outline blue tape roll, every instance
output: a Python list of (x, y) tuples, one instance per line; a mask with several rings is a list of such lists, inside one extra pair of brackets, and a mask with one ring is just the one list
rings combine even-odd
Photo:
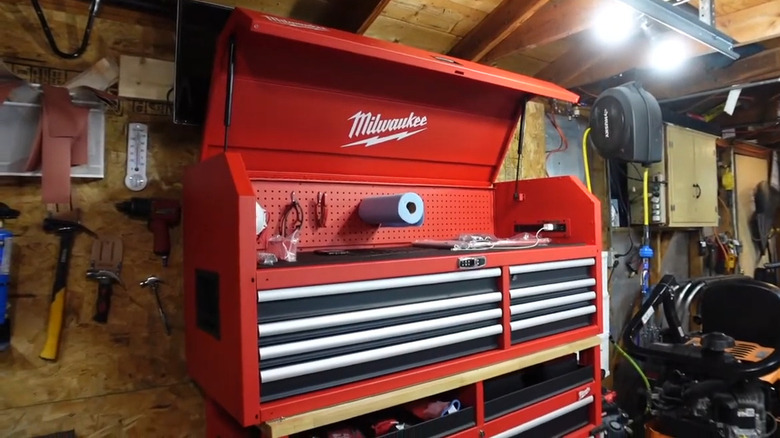
[(424, 204), (422, 198), (416, 193), (409, 192), (395, 195), (379, 196), (369, 197), (362, 200), (359, 206), (358, 212), (361, 219), (365, 222), (374, 225), (378, 225), (396, 227), (421, 226), (424, 220)]

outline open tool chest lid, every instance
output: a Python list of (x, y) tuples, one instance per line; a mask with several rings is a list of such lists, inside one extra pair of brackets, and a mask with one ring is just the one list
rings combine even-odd
[[(406, 46), (239, 8), (234, 11), (217, 44), (201, 159), (227, 151), (240, 152), (251, 177), (279, 179), (349, 181), (477, 187), (490, 187), (495, 180), (520, 115), (524, 97), (545, 96), (575, 103), (578, 97), (565, 89), (540, 80)], [(226, 105), (232, 85), (232, 105)], [(231, 124), (226, 132), (228, 113)]]

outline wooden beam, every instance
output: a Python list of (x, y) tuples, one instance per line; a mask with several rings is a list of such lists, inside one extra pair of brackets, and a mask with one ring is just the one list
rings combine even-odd
[(381, 13), (390, 0), (339, 0), (332, 2), (333, 5), (321, 24), (330, 27), (355, 33), (362, 34), (369, 28)]
[[(765, 123), (777, 119), (776, 105), (770, 105), (768, 99), (771, 96), (766, 96), (767, 99), (763, 99), (747, 103), (742, 107), (738, 106), (733, 115), (725, 113), (721, 113), (718, 117), (714, 119), (714, 122), (725, 128), (740, 126), (741, 127)], [(726, 92), (720, 98), (721, 102), (726, 100)]]
[(519, 27), (502, 41), (498, 42), (483, 58), (481, 62), (488, 63), (515, 54), (523, 50), (545, 45), (565, 38), (585, 30), (590, 27), (590, 16), (597, 6), (604, 3), (600, 0), (552, 0), (538, 11), (527, 25)]
[(647, 75), (642, 80), (647, 90), (659, 99), (689, 95), (694, 93), (716, 89), (741, 83), (766, 79), (780, 76), (780, 48), (765, 51), (737, 61), (728, 67), (711, 71), (706, 71), (702, 68), (694, 68), (686, 69), (686, 72), (671, 79)]
[(718, 29), (724, 32), (736, 40), (740, 45), (763, 41), (780, 36), (780, 0), (773, 0), (728, 14), (716, 19)]
[[(153, 28), (174, 28), (174, 16), (155, 16), (134, 10), (120, 7), (113, 5), (109, 2), (102, 2), (97, 16), (99, 19), (120, 22)], [(80, 16), (85, 16), (88, 14), (90, 2), (81, 0), (39, 0), (40, 5), (44, 12), (44, 15), (51, 11), (67, 12), (69, 14)], [(6, 3), (27, 6), (31, 5), (29, 0), (5, 0), (2, 2)], [(83, 32), (83, 28), (79, 28), (76, 32), (79, 38)], [(40, 28), (37, 18), (34, 23)]]
[[(592, 48), (597, 45), (584, 39), (588, 34), (583, 32), (579, 45), (571, 53), (552, 63), (537, 75), (542, 78), (552, 80), (565, 87), (570, 87), (587, 84), (613, 76), (634, 68), (650, 68), (646, 57), (650, 46), (648, 39), (638, 36), (632, 41), (622, 45), (620, 49), (606, 50), (602, 47)], [(780, 34), (780, 0), (772, 0), (757, 6), (731, 13), (718, 20), (720, 30), (729, 35), (739, 42), (752, 42), (775, 38)], [(760, 62), (751, 61), (755, 56), (739, 61), (733, 65), (742, 64), (742, 78), (751, 76), (748, 70), (755, 69), (757, 75), (771, 69), (776, 73), (778, 67), (772, 63), (770, 68)], [(710, 48), (688, 38), (684, 38), (691, 58), (713, 52)], [(692, 80), (696, 84), (705, 84), (722, 71), (709, 75), (707, 79), (702, 80), (702, 75), (709, 72), (698, 71), (695, 75), (685, 73), (696, 72), (695, 66), (688, 66), (682, 74)], [(671, 82), (669, 76), (658, 80), (659, 85), (667, 86), (680, 78), (677, 74)], [(679, 95), (682, 93), (676, 92), (664, 96)], [(758, 13), (765, 14), (760, 16), (749, 15)], [(698, 88), (704, 90), (717, 87)], [(562, 76), (567, 80), (557, 79)], [(745, 24), (746, 19), (750, 24)], [(595, 59), (593, 53), (597, 54)]]
[(586, 84), (621, 73), (634, 67), (637, 60), (635, 56), (636, 52), (646, 53), (649, 46), (647, 40), (640, 35), (636, 36), (620, 46), (611, 50), (605, 50), (600, 45), (589, 43), (590, 36), (585, 33), (577, 37), (577, 41), (567, 53), (538, 72), (535, 76), (567, 88)]
[(449, 54), (455, 57), (475, 61), (479, 61), (492, 49), (525, 23), (551, 0), (503, 0), (501, 4), (497, 7), (460, 41), (453, 47)]
[(757, 158), (768, 159), (771, 157), (771, 150), (752, 143), (749, 143), (734, 139), (718, 139), (716, 143), (718, 147), (724, 148), (733, 147), (735, 154), (748, 156)]

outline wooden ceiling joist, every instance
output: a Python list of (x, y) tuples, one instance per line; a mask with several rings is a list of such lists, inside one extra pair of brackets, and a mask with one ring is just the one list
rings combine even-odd
[(533, 17), (532, 25), (518, 27), (515, 31), (499, 42), (483, 57), (482, 62), (487, 63), (512, 55), (526, 49), (531, 49), (558, 41), (583, 31), (590, 27), (590, 15), (604, 1), (600, 0), (552, 0), (538, 11)]
[[(599, 60), (594, 60), (589, 49), (582, 49), (589, 46), (584, 40), (579, 42), (570, 53), (550, 64), (538, 73), (538, 77), (549, 80), (555, 80), (564, 87), (580, 86), (617, 75), (633, 68), (649, 68), (647, 56), (650, 45), (648, 40), (640, 36), (622, 45), (620, 49), (599, 51)], [(732, 13), (718, 19), (719, 29), (739, 42), (745, 41), (750, 42), (762, 41), (780, 36), (780, 0), (772, 0), (759, 5)], [(663, 96), (684, 94), (693, 89), (708, 89), (717, 87), (699, 88), (707, 84), (713, 84), (713, 78), (720, 76), (720, 72), (710, 73), (696, 68), (696, 60), (691, 60), (683, 72), (657, 81), (663, 87)], [(738, 77), (747, 77), (747, 69), (754, 69), (758, 72), (766, 71), (766, 66), (754, 60), (756, 56), (737, 61), (732, 67), (741, 71)], [(688, 51), (691, 58), (713, 52), (711, 49), (691, 39), (683, 39), (688, 45)], [(669, 91), (672, 84), (680, 84), (680, 77), (688, 77), (690, 73), (696, 73), (696, 78), (691, 85), (684, 86), (680, 91)], [(754, 16), (748, 19), (743, 14), (756, 12), (757, 7), (768, 13), (775, 10), (775, 15)], [(752, 24), (748, 27), (740, 20), (748, 20)], [(773, 55), (764, 55), (767, 59), (771, 59)], [(770, 64), (770, 68), (777, 68), (774, 64)], [(707, 80), (701, 75), (709, 75)], [(725, 83), (718, 79), (719, 84)], [(733, 67), (739, 64), (743, 67)]]
[(763, 41), (780, 36), (780, 0), (772, 0), (758, 5), (730, 13), (716, 19), (718, 29), (732, 37), (741, 45)]
[(326, 26), (359, 34), (363, 34), (377, 18), (390, 0), (337, 0), (331, 2), (332, 6), (327, 16), (322, 24)]
[(455, 45), (449, 53), (450, 55), (458, 58), (479, 61), (488, 53), (534, 16), (537, 12), (551, 0), (502, 0), (504, 1), (487, 16), (469, 33)]
[(744, 83), (773, 78), (780, 76), (780, 48), (765, 51), (737, 61), (728, 67), (707, 72), (700, 68), (688, 70), (687, 74), (673, 78), (659, 78), (648, 74), (641, 79), (646, 88), (659, 99), (685, 96), (696, 93)]
[(553, 82), (566, 88), (570, 88), (590, 83), (603, 78), (610, 77), (630, 69), (637, 63), (633, 54), (637, 51), (646, 55), (649, 45), (645, 38), (638, 35), (620, 46), (611, 50), (606, 50), (598, 44), (587, 44), (592, 37), (588, 34), (582, 34), (568, 52), (538, 72), (535, 77)]

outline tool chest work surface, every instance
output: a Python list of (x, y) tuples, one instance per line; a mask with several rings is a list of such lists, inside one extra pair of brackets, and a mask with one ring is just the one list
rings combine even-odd
[[(477, 257), (485, 254), (496, 253), (506, 253), (510, 251), (526, 251), (522, 249), (496, 249), (462, 250), (455, 251), (447, 249), (439, 249), (406, 246), (402, 247), (386, 247), (371, 249), (348, 249), (349, 254), (321, 254), (313, 252), (301, 252), (297, 254), (297, 261), (293, 263), (282, 262), (269, 266), (258, 265), (259, 270), (282, 269), (291, 267), (353, 263), (378, 261), (401, 260), (435, 257)], [(538, 248), (561, 248), (581, 246), (576, 244), (569, 245), (555, 244), (549, 244)], [(518, 256), (522, 261), (522, 253)]]
[[(188, 169), (184, 184), (185, 303), (188, 371), (206, 394), (211, 435), (238, 436), (234, 431), (445, 378), (462, 375), (516, 358), (592, 338), (601, 332), (601, 223), (599, 203), (579, 181), (569, 176), (494, 184), (528, 98), (541, 95), (574, 102), (578, 97), (552, 84), (472, 63), (301, 22), (236, 9), (218, 43), (200, 163)], [(503, 415), (485, 419), (483, 381), (470, 381), (457, 388), (466, 404), (457, 417), (464, 419), (459, 429), (440, 427), (437, 436), (497, 436), (525, 423), (521, 432), (538, 432), (541, 423), (527, 420), (557, 412), (545, 422), (576, 412), (577, 420), (563, 434), (599, 421), (599, 356), (595, 347), (581, 348), (577, 388), (542, 391), (532, 404), (508, 404)], [(378, 226), (359, 211), (368, 198), (412, 193), (425, 209), (423, 219), (412, 226)], [(484, 234), (506, 239), (523, 232), (533, 236), (546, 225), (549, 229), (540, 235), (552, 243), (529, 248), (458, 251), (410, 246), (421, 240), (452, 240), (463, 234)], [(296, 259), (259, 267), (258, 253), (278, 249), (276, 241), (299, 232)], [(314, 251), (356, 251), (345, 255), (321, 255)], [(460, 259), (481, 258), (473, 265)]]

